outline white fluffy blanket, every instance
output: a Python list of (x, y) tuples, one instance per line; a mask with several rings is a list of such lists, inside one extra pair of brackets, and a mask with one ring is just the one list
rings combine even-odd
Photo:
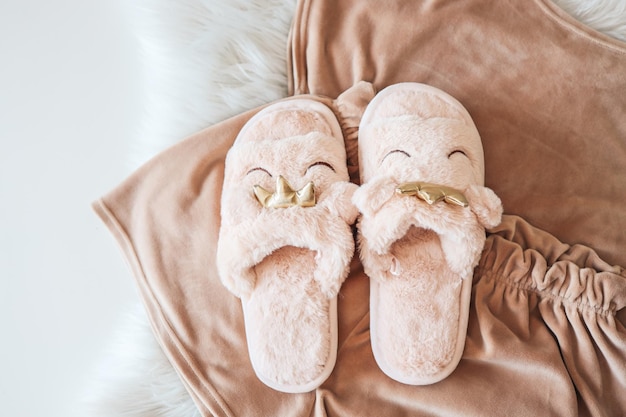
[[(141, 134), (133, 145), (132, 162), (137, 166), (159, 151), (192, 133), (235, 114), (287, 95), (286, 54), (287, 37), (296, 0), (176, 0), (137, 0), (126, 11), (141, 42), (145, 67), (146, 113)], [(88, 415), (126, 417), (192, 417), (200, 415), (175, 372), (161, 351), (153, 336), (143, 309), (139, 306), (129, 314), (128, 322), (110, 348), (110, 354), (105, 358), (85, 401)], [(580, 21), (611, 36), (626, 41), (626, 3), (622, 0), (553, 0)]]

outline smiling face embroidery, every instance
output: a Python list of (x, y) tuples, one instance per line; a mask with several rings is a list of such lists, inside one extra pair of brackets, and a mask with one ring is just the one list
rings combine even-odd
[[(295, 190), (283, 176), (279, 175), (276, 180), (275, 192), (270, 191), (258, 184), (253, 185), (253, 192), (256, 198), (263, 207), (268, 208), (286, 208), (295, 206), (304, 207), (312, 207), (316, 205), (315, 187), (312, 180), (299, 190)], [(303, 174), (306, 175), (309, 171), (315, 167), (324, 167), (330, 169), (333, 173), (337, 173), (335, 169), (330, 163), (323, 161), (316, 161), (308, 166)], [(265, 173), (272, 178), (273, 176), (268, 170), (262, 167), (256, 167), (248, 170), (247, 175), (253, 172), (260, 171)]]

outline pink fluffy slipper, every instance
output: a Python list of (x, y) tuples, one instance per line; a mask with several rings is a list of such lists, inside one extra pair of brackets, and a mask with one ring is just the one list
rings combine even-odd
[(358, 213), (351, 201), (356, 185), (349, 183), (344, 142), (340, 126), (333, 112), (322, 103), (309, 99), (299, 98), (273, 104), (258, 113), (244, 126), (227, 156), (221, 210), (222, 220), (217, 251), (217, 265), (221, 280), (228, 289), (241, 299), (250, 359), (259, 380), (276, 390), (293, 393), (310, 391), (318, 387), (330, 374), (336, 361), (337, 339), (336, 296), (346, 276), (355, 249), (351, 226)]
[(372, 350), (379, 367), (391, 378), (406, 384), (421, 385), (434, 383), (447, 377), (459, 363), (464, 347), (468, 319), (473, 270), (478, 261), (485, 242), (485, 228), (499, 225), (502, 212), (500, 200), (490, 189), (484, 187), (484, 164), (481, 140), (470, 116), (458, 101), (438, 89), (417, 83), (402, 83), (385, 88), (369, 104), (362, 118), (359, 135), (359, 160), (362, 186), (355, 194), (353, 200), (362, 214), (359, 223), (359, 245), (361, 260), (370, 279), (370, 317)]

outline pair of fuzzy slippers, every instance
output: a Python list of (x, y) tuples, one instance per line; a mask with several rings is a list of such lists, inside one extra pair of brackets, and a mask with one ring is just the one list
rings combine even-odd
[(228, 289), (241, 299), (250, 359), (259, 379), (276, 390), (293, 393), (313, 391), (327, 379), (335, 365), (337, 349), (337, 295), (346, 277), (355, 248), (352, 226), (360, 215), (358, 230), (359, 254), (370, 283), (370, 314), (371, 344), (377, 364), (389, 377), (406, 384), (419, 385), (431, 384), (446, 378), (458, 365), (465, 345), (473, 272), (485, 243), (485, 229), (499, 224), (502, 212), (500, 199), (484, 185), (484, 165), (481, 139), (471, 117), (459, 102), (439, 89), (418, 83), (400, 83), (380, 91), (368, 105), (361, 120), (358, 139), (361, 186), (349, 182), (344, 141), (340, 125), (331, 108), (311, 99), (297, 98), (270, 105), (252, 117), (239, 134), (226, 159), (217, 264), (221, 280)]

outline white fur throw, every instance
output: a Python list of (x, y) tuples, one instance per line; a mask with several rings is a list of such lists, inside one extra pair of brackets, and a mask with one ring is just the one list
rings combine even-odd
[(141, 133), (134, 147), (133, 159), (137, 165), (177, 141), (210, 125), (255, 107), (286, 96), (287, 92), (286, 54), (288, 33), (296, 4), (296, 0), (178, 0), (174, 2), (163, 0), (138, 0), (129, 4), (127, 13), (136, 30), (144, 54), (146, 95), (146, 114)]
[[(286, 54), (287, 36), (296, 0), (176, 0), (136, 0), (127, 11), (143, 47), (146, 72), (147, 112), (141, 133), (133, 147), (132, 161), (137, 166), (153, 155), (186, 136), (230, 116), (287, 95)], [(85, 402), (88, 409), (84, 415), (114, 417), (194, 417), (200, 414), (154, 338), (142, 307), (138, 307), (130, 316), (127, 324), (111, 347), (109, 356), (103, 360), (102, 370), (96, 375)], [(626, 3), (622, 0), (553, 0), (560, 6), (583, 23), (616, 38), (626, 41)]]

